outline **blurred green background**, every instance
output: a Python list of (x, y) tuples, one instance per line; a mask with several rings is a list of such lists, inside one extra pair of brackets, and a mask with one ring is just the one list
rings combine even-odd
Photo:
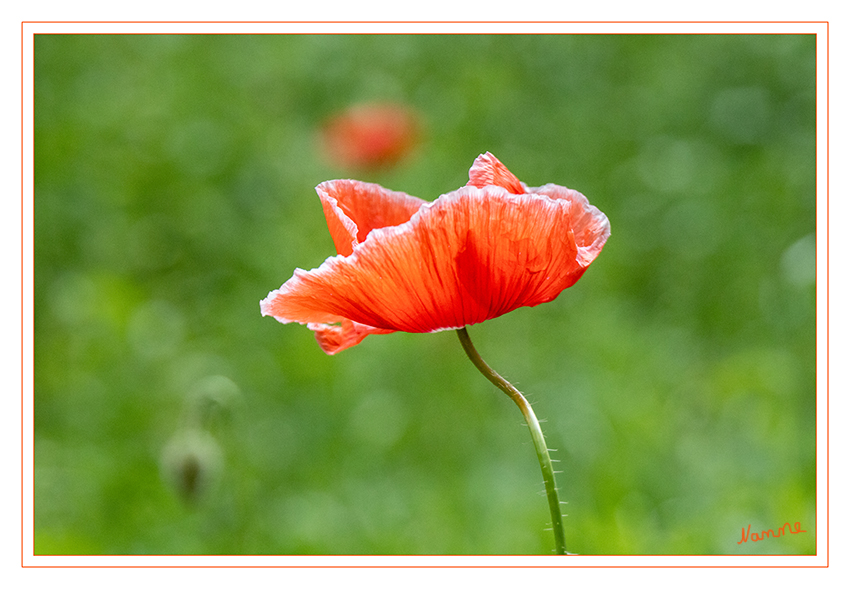
[[(356, 177), (431, 200), (464, 184), (475, 156), (489, 149), (531, 187), (552, 182), (580, 190), (610, 218), (613, 236), (582, 280), (550, 304), (519, 310), (469, 330), (484, 358), (528, 395), (556, 452), (569, 551), (585, 554), (815, 553), (815, 36), (655, 35), (361, 36), (37, 35), (35, 47), (35, 552), (42, 554), (397, 554), (548, 554), (554, 549), (539, 467), (518, 409), (474, 370), (453, 333), (376, 335), (332, 358), (323, 354), (306, 328), (261, 317), (258, 302), (300, 268), (311, 269), (334, 253), (314, 185), (336, 177)], [(342, 169), (323, 156), (316, 135), (324, 120), (352, 104), (369, 100), (396, 101), (419, 112), (424, 139), (400, 165), (374, 171)], [(739, 545), (742, 527), (774, 529), (799, 520), (807, 533)]]

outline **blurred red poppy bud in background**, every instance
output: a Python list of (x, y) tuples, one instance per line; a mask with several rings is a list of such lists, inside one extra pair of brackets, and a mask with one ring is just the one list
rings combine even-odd
[(366, 103), (353, 106), (331, 118), (322, 126), (321, 135), (324, 150), (332, 163), (345, 168), (374, 169), (395, 165), (413, 150), (419, 138), (419, 125), (418, 118), (412, 110), (399, 104), (389, 103)]

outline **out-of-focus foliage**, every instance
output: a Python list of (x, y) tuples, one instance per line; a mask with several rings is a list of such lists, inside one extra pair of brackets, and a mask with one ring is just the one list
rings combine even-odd
[[(314, 185), (353, 173), (324, 160), (317, 134), (328, 117), (360, 101), (404, 103), (422, 117), (422, 144), (398, 166), (356, 176), (430, 200), (463, 184), (474, 157), (489, 149), (529, 186), (553, 182), (578, 189), (611, 218), (612, 237), (583, 279), (553, 302), (469, 328), (486, 360), (529, 395), (558, 459), (569, 551), (585, 554), (808, 553), (815, 552), (815, 45), (813, 36), (595, 36), (370, 36), (38, 35), (35, 42), (35, 543), (37, 554), (550, 553), (552, 542), (539, 468), (517, 408), (474, 370), (453, 333), (376, 335), (333, 358), (323, 355), (307, 329), (260, 317), (258, 302), (299, 268), (314, 268), (334, 252)], [(797, 520), (808, 533), (739, 544), (741, 528), (774, 529)]]

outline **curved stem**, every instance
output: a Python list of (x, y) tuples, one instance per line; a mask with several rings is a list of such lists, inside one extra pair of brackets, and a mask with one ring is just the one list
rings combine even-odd
[(459, 339), (464, 350), (469, 358), (476, 367), (487, 379), (510, 397), (521, 410), (530, 431), (542, 472), (551, 515), (557, 554), (563, 555), (567, 554), (564, 536), (563, 523), (552, 464), (540, 425), (530, 405), (521, 392), (486, 364), (473, 345), (465, 327), (457, 330)]

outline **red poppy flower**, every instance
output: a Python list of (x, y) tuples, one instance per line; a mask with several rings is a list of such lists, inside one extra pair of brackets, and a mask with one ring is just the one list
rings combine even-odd
[(370, 169), (393, 165), (407, 155), (416, 144), (418, 133), (418, 123), (412, 111), (400, 105), (376, 103), (356, 105), (334, 117), (323, 126), (322, 135), (324, 147), (333, 162), (344, 167)]
[(460, 328), (499, 316), (520, 307), (548, 302), (577, 281), (600, 252), (610, 233), (609, 220), (579, 192), (552, 184), (529, 189), (489, 152), (478, 157), (469, 172), (469, 184), (430, 203), (403, 193), (390, 191), (378, 185), (350, 180), (324, 181), (317, 189), (338, 255), (327, 259), (320, 267), (309, 272), (296, 268), (293, 277), (261, 302), (261, 311), (283, 323), (298, 322), (313, 330), (322, 349), (330, 355), (357, 344), (370, 334), (400, 331), (420, 333)]

